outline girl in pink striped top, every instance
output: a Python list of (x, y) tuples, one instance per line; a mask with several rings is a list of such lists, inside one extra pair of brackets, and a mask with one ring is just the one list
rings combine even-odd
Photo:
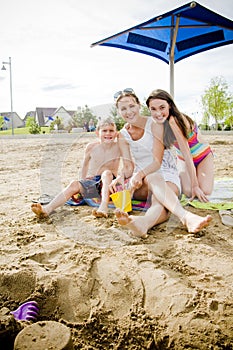
[(176, 149), (177, 157), (177, 164), (181, 181), (182, 188), (182, 192), (192, 200), (196, 197), (203, 202), (207, 202), (209, 197), (206, 197), (212, 193), (214, 181), (214, 173), (213, 154), (208, 143), (204, 142), (201, 138), (200, 132), (195, 122), (188, 116), (180, 112), (174, 102), (170, 94), (163, 90), (158, 89), (151, 92), (146, 102), (147, 105), (155, 122), (155, 142), (159, 143), (163, 142), (165, 148), (170, 148), (174, 145)]

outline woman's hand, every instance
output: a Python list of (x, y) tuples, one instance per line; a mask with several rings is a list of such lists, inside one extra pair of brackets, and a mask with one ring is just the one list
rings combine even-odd
[(130, 180), (130, 188), (133, 192), (134, 191), (142, 186), (143, 180), (142, 174), (141, 176), (140, 173), (136, 173), (135, 176), (134, 174)]
[(196, 186), (192, 188), (192, 197), (190, 198), (191, 202), (195, 197), (197, 197), (199, 201), (203, 202), (207, 202), (209, 201), (207, 197), (204, 193), (200, 188), (199, 186)]

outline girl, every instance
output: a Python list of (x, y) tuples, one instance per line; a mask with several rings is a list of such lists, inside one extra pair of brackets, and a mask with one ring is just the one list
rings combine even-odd
[[(212, 216), (201, 217), (185, 210), (181, 205), (178, 198), (180, 191), (180, 185), (179, 178), (174, 159), (170, 150), (164, 150), (163, 142), (159, 142), (154, 143), (155, 124), (151, 117), (145, 117), (140, 115), (140, 103), (138, 98), (132, 89), (127, 89), (118, 92), (114, 95), (118, 112), (127, 123), (120, 132), (119, 138), (123, 138), (127, 141), (135, 163), (135, 167), (134, 174), (130, 180), (131, 189), (135, 190), (133, 195), (135, 199), (147, 199), (148, 193), (151, 195), (151, 205), (144, 216), (130, 216), (122, 211), (116, 209), (116, 216), (120, 225), (126, 225), (136, 237), (147, 237), (148, 230), (152, 227), (167, 220), (169, 216), (168, 211), (174, 213), (186, 227), (189, 232), (197, 232), (209, 224)], [(112, 193), (115, 189), (116, 181), (113, 181), (109, 188)], [(158, 147), (154, 150), (154, 144)]]
[(207, 202), (208, 200), (207, 196), (212, 193), (214, 181), (214, 174), (213, 155), (209, 144), (202, 140), (196, 124), (191, 118), (186, 115), (181, 113), (176, 106), (170, 94), (163, 90), (158, 89), (151, 92), (147, 99), (146, 103), (151, 113), (152, 118), (156, 121), (155, 126), (155, 143), (163, 142), (165, 148), (169, 148), (174, 145), (177, 151), (177, 164), (181, 180), (182, 192), (193, 200), (196, 196), (201, 202)]

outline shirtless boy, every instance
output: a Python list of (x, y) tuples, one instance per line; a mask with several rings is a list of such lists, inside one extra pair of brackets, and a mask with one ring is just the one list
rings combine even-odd
[[(130, 177), (133, 171), (133, 163), (131, 159), (131, 155), (129, 149), (124, 141), (119, 141), (117, 138), (117, 130), (114, 121), (110, 118), (106, 118), (98, 122), (96, 132), (99, 139), (88, 144), (85, 151), (83, 163), (81, 170), (81, 180), (74, 180), (48, 204), (42, 206), (40, 203), (32, 204), (31, 209), (40, 218), (46, 217), (57, 208), (65, 204), (67, 200), (76, 194), (80, 194), (85, 198), (93, 198), (101, 195), (101, 203), (98, 209), (94, 209), (92, 213), (96, 217), (108, 217), (109, 187), (110, 184), (114, 178), (119, 178), (119, 183), (123, 177), (124, 179)], [(118, 173), (121, 157), (123, 162), (123, 167), (120, 175)], [(119, 147), (119, 142), (121, 142), (121, 147)]]

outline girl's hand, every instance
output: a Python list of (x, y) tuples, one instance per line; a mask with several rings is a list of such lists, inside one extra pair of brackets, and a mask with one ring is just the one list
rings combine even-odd
[(197, 197), (199, 201), (203, 202), (207, 202), (209, 201), (207, 197), (204, 193), (200, 188), (199, 186), (196, 186), (192, 188), (192, 197), (190, 198), (191, 202), (195, 197)]

